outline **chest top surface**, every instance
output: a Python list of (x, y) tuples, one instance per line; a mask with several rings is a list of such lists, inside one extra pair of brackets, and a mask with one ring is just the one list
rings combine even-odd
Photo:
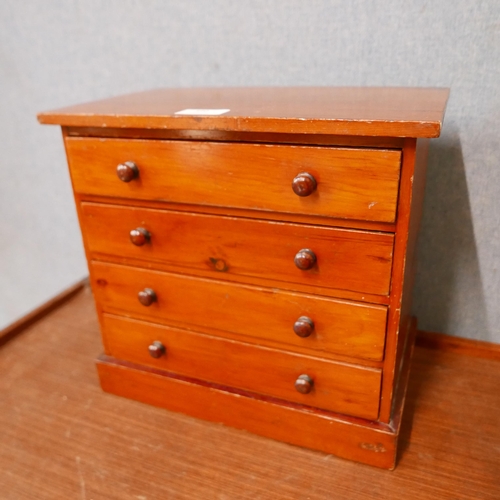
[(255, 87), (251, 88), (214, 88), (160, 89), (120, 96), (38, 114), (40, 123), (77, 127), (130, 128), (188, 130), (201, 130), (246, 132), (353, 135), (380, 137), (439, 137), (449, 90), (444, 88), (367, 87)]

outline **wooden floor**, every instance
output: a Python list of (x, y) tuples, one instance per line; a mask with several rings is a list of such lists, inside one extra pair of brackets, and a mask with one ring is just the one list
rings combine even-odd
[(349, 462), (334, 457), (272, 441), (242, 432), (151, 407), (100, 392), (93, 359), (101, 350), (96, 317), (90, 292), (86, 289), (0, 349), (0, 500), (79, 499), (83, 500), (234, 499), (331, 499), (339, 500), (410, 499), (500, 499), (500, 362), (421, 348), (416, 349), (405, 416), (402, 452), (397, 470), (391, 472)]

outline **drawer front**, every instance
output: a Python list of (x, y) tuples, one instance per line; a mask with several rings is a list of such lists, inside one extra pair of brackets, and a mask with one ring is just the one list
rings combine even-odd
[[(316, 352), (318, 356), (326, 352), (381, 361), (383, 355), (387, 310), (384, 306), (343, 301), (316, 296), (197, 278), (93, 261), (91, 265), (92, 284), (98, 305), (105, 312), (138, 318), (184, 328), (209, 331), (219, 336), (268, 343), (274, 343), (292, 350)], [(294, 333), (294, 324), (301, 317), (308, 317), (314, 324), (313, 332), (308, 337), (300, 337)], [(153, 289), (158, 299), (147, 307), (138, 302), (138, 293), (145, 289)]]
[[(159, 141), (76, 138), (66, 138), (66, 147), (75, 192), (98, 195), (250, 209), (385, 222), (395, 221), (401, 157), (400, 151), (257, 144), (217, 143), (189, 141)], [(292, 181), (299, 173), (308, 172), (316, 181), (316, 190), (307, 197), (297, 196), (292, 189)], [(125, 162), (134, 162), (140, 171), (138, 177), (128, 182), (119, 181), (116, 171), (117, 165)]]
[[(224, 279), (227, 275), (238, 277), (250, 277), (384, 295), (389, 293), (394, 236), (390, 234), (350, 230), (207, 215), (89, 203), (81, 203), (81, 215), (83, 230), (89, 251), (98, 258), (107, 255), (146, 260), (150, 266), (157, 262), (174, 272), (209, 275), (217, 279)], [(309, 249), (315, 254), (316, 262), (310, 269), (299, 269), (293, 261), (301, 249)], [(133, 245), (129, 231), (140, 228), (148, 231), (149, 237), (136, 241), (140, 246)]]
[[(103, 314), (103, 334), (110, 354), (121, 359), (166, 370), (207, 381), (250, 391), (336, 412), (372, 419), (377, 419), (381, 378), (381, 370), (323, 360), (312, 357), (247, 344), (186, 331)], [(295, 388), (295, 382), (300, 375), (308, 375), (313, 381), (311, 392), (305, 394), (299, 393)], [(162, 342), (166, 352), (157, 360), (149, 355), (148, 346), (154, 342)]]

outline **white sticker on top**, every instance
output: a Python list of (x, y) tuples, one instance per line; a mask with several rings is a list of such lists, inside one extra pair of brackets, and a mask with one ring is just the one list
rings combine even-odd
[(185, 109), (174, 113), (176, 114), (174, 115), (197, 115), (212, 116), (216, 116), (221, 115), (230, 111), (230, 109)]

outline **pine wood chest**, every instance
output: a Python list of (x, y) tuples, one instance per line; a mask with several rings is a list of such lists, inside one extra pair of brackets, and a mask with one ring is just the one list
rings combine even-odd
[(124, 96), (39, 114), (40, 122), (61, 125), (105, 351), (96, 362), (104, 391), (383, 468), (394, 468), (416, 320), (411, 317), (414, 253), (423, 199), (428, 139), (439, 136), (448, 94), (448, 89), (392, 88), (322, 88), (165, 89)]

